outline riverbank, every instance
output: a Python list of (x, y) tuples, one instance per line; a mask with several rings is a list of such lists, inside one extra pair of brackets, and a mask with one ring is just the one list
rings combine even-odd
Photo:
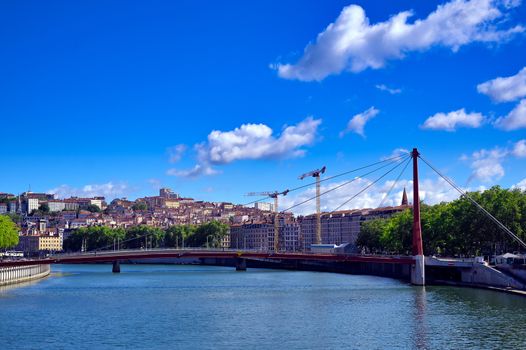
[(519, 289), (515, 289), (510, 287), (504, 287), (494, 286), (483, 284), (470, 283), (456, 282), (441, 280), (433, 280), (428, 283), (428, 285), (435, 286), (448, 286), (465, 288), (480, 289), (493, 291), (501, 293), (505, 293), (523, 297), (526, 297), (526, 290)]
[(22, 283), (47, 277), (50, 273), (50, 265), (49, 264), (45, 265), (31, 265), (27, 266), (5, 267), (0, 267), (0, 286)]

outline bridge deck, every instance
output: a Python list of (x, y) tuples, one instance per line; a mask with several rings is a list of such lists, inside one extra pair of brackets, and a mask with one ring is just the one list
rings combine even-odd
[(354, 262), (400, 264), (414, 264), (414, 258), (405, 256), (398, 257), (386, 256), (357, 255), (306, 253), (276, 253), (257, 251), (210, 250), (189, 250), (171, 249), (169, 250), (145, 250), (123, 251), (101, 252), (66, 255), (57, 255), (43, 259), (20, 260), (8, 261), (0, 261), (0, 267), (5, 266), (18, 266), (42, 264), (68, 264), (109, 262), (127, 260), (158, 259), (167, 258), (175, 259), (192, 258), (212, 258), (229, 259), (240, 258), (252, 260), (266, 259), (271, 260), (292, 260), (315, 261), (340, 262)]

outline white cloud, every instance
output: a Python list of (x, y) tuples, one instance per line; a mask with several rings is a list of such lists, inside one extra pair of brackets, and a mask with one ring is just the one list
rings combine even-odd
[(184, 144), (179, 144), (168, 148), (167, 150), (169, 157), (169, 162), (171, 163), (175, 163), (179, 161), (182, 157), (187, 149), (187, 146)]
[(213, 130), (208, 136), (207, 141), (194, 146), (197, 156), (197, 163), (193, 168), (185, 170), (170, 169), (166, 174), (175, 176), (192, 177), (203, 175), (212, 175), (218, 173), (212, 166), (230, 163), (238, 160), (299, 157), (304, 155), (306, 151), (303, 147), (311, 145), (316, 141), (318, 128), (322, 121), (311, 117), (307, 118), (295, 125), (285, 127), (279, 136), (274, 136), (271, 128), (264, 124), (244, 124), (230, 131)]
[[(429, 179), (425, 179), (419, 183), (420, 189), (419, 194), (421, 199), (426, 203), (431, 205), (443, 202), (448, 202), (459, 198), (460, 193), (454, 189), (451, 185), (441, 178), (437, 178), (436, 180)], [(412, 181), (410, 181), (411, 186), (408, 186), (408, 198), (412, 198), (413, 194), (412, 185)], [(471, 189), (466, 188), (462, 188), (463, 191), (467, 191)]]
[[(526, 96), (526, 67), (523, 67), (516, 75), (507, 77), (499, 77), (478, 85), (477, 90), (481, 93), (488, 95), (496, 102), (508, 102), (517, 100)], [(503, 130), (508, 131), (526, 128), (526, 99), (522, 99), (507, 115), (497, 118), (494, 123), (495, 127)]]
[(509, 112), (506, 116), (498, 118), (494, 123), (496, 127), (508, 131), (515, 130), (519, 129), (526, 128), (526, 99), (522, 99), (519, 103), (513, 110)]
[(389, 156), (387, 156), (381, 157), (381, 160), (385, 160), (393, 158), (398, 157), (405, 155), (407, 155), (410, 153), (409, 150), (408, 150), (404, 148), (395, 148)]
[(512, 189), (519, 189), (523, 191), (526, 191), (526, 178), (522, 180), (518, 183), (512, 186)]
[(500, 42), (509, 38), (516, 33), (523, 32), (524, 28), (520, 25), (502, 30), (499, 28), (505, 15), (502, 10), (518, 5), (513, 2), (498, 0), (455, 0), (438, 7), (424, 19), (418, 19), (408, 24), (408, 19), (413, 16), (413, 11), (404, 11), (394, 15), (385, 21), (371, 24), (363, 8), (357, 5), (350, 5), (344, 8), (334, 23), (329, 24), (325, 30), (317, 35), (316, 42), (307, 45), (301, 58), (296, 64), (274, 64), (280, 77), (305, 81), (320, 81), (332, 74), (337, 74), (345, 70), (359, 72), (369, 68), (377, 69), (383, 67), (387, 60), (403, 58), (405, 54), (414, 51), (424, 51), (434, 46), (443, 46), (455, 52), (462, 46), (474, 42)]
[(502, 162), (509, 153), (508, 150), (495, 147), (494, 149), (490, 150), (483, 149), (472, 154), (471, 161), (472, 174), (471, 175), (469, 181), (476, 179), (486, 183), (493, 182), (502, 178), (505, 174)]
[(264, 124), (245, 124), (231, 131), (212, 131), (208, 137), (208, 143), (201, 148), (200, 150), (209, 161), (214, 164), (223, 164), (244, 159), (281, 158), (304, 156), (305, 152), (301, 147), (311, 145), (315, 140), (318, 126), (321, 124), (321, 119), (315, 119), (309, 117), (296, 125), (286, 127), (278, 138), (272, 136), (273, 130)]
[(220, 172), (216, 170), (211, 167), (212, 166), (206, 165), (196, 164), (193, 168), (187, 169), (177, 169), (173, 168), (167, 170), (166, 174), (171, 176), (184, 177), (192, 178), (204, 175), (210, 176), (211, 175), (215, 175)]
[(519, 158), (526, 157), (526, 140), (523, 139), (516, 142), (509, 147), (502, 148), (497, 146), (490, 150), (482, 149), (473, 153), (471, 156), (463, 155), (459, 160), (466, 161), (471, 161), (472, 174), (471, 175), (469, 181), (476, 179), (487, 183), (496, 181), (503, 177), (505, 173), (502, 163), (511, 156)]
[(485, 117), (480, 113), (466, 113), (464, 108), (459, 110), (453, 111), (446, 114), (444, 113), (438, 113), (426, 119), (426, 120), (422, 126), (423, 129), (443, 130), (451, 132), (455, 131), (457, 127), (461, 127), (476, 128), (480, 127), (484, 123)]
[(512, 153), (515, 157), (522, 158), (526, 157), (526, 140), (523, 139), (515, 143), (514, 147), (513, 148)]
[(390, 88), (383, 84), (379, 84), (375, 86), (378, 89), (382, 91), (385, 91), (391, 94), (397, 94), (401, 93), (401, 89), (391, 88)]
[[(388, 180), (381, 184), (377, 183), (338, 210), (344, 210), (362, 208), (375, 208), (382, 204), (382, 206), (396, 206), (401, 204), (403, 189), (406, 188), (409, 201), (412, 202), (413, 193), (412, 188), (413, 184), (411, 180), (401, 180), (397, 182), (390, 194), (383, 202), (384, 198), (393, 185), (394, 180)], [(441, 178), (435, 179), (424, 179), (420, 181), (420, 199), (428, 204), (435, 204), (446, 201), (450, 201), (458, 198), (460, 194)], [(321, 197), (321, 211), (330, 213), (356, 194), (365, 187), (371, 184), (370, 180), (362, 178), (358, 178), (353, 182), (334, 190)], [(315, 188), (310, 188), (306, 190), (298, 193), (290, 193), (286, 196), (280, 198), (280, 211), (284, 210), (315, 196)], [(292, 209), (295, 214), (304, 215), (315, 213), (315, 200), (311, 201)], [(344, 181), (323, 185), (321, 189), (322, 193), (328, 190), (341, 186), (344, 182)]]
[(477, 87), (478, 92), (488, 95), (491, 99), (497, 102), (510, 102), (526, 96), (526, 67), (523, 67), (516, 75), (507, 77), (499, 77), (480, 84)]
[(117, 183), (110, 182), (102, 184), (90, 184), (86, 185), (81, 188), (75, 188), (65, 184), (55, 188), (48, 190), (47, 193), (54, 194), (59, 198), (78, 197), (86, 197), (103, 196), (107, 198), (105, 199), (110, 199), (128, 194), (131, 190), (127, 184), (123, 183)]
[(358, 134), (365, 138), (364, 129), (367, 122), (376, 116), (379, 112), (379, 110), (371, 106), (370, 108), (363, 112), (355, 115), (350, 119), (347, 125), (347, 128), (340, 133), (340, 137), (343, 137), (346, 133), (351, 132), (357, 133)]

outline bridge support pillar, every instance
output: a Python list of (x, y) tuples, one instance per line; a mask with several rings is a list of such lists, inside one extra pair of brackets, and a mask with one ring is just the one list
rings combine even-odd
[(238, 258), (236, 260), (236, 271), (246, 271), (247, 267), (246, 259)]
[(425, 284), (425, 259), (424, 255), (417, 255), (415, 256), (414, 257), (415, 261), (414, 265), (411, 266), (411, 283), (414, 285), (424, 286)]
[(411, 268), (411, 284), (423, 286), (425, 284), (425, 261), (423, 249), (422, 234), (421, 226), (420, 209), (419, 188), (418, 165), (418, 160), (419, 154), (418, 150), (414, 148), (411, 155), (413, 160), (413, 224), (412, 251), (414, 259), (414, 264)]
[(120, 263), (119, 261), (115, 261), (113, 262), (112, 273), (120, 273)]

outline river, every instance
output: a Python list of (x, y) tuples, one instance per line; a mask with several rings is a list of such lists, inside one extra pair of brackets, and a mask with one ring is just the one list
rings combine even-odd
[(526, 298), (491, 291), (449, 287), (415, 287), (403, 282), (385, 278), (327, 273), (256, 269), (237, 273), (233, 268), (219, 267), (163, 265), (121, 265), (122, 274), (111, 274), (111, 265), (53, 265), (51, 277), (34, 283), (0, 289), (0, 342), (3, 349), (289, 349), (327, 348), (332, 349), (525, 349)]

